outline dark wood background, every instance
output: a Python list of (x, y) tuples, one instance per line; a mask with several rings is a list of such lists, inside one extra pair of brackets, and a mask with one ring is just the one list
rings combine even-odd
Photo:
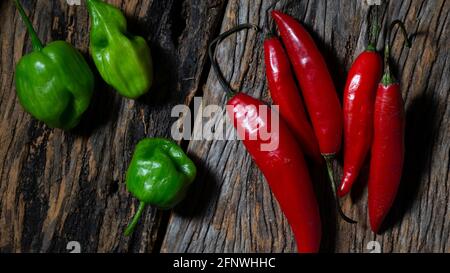
[[(185, 104), (193, 108), (193, 96), (203, 96), (203, 104), (224, 104), (226, 99), (210, 67), (205, 51), (210, 40), (221, 32), (238, 24), (250, 22), (265, 27), (273, 27), (266, 14), (274, 2), (261, 0), (223, 1), (140, 0), (136, 1), (112, 0), (108, 1), (124, 10), (128, 18), (130, 31), (145, 37), (151, 45), (157, 79), (151, 93), (136, 101), (121, 98), (98, 77), (94, 99), (79, 127), (70, 132), (50, 129), (24, 112), (17, 100), (14, 84), (14, 67), (21, 57), (31, 50), (30, 40), (11, 0), (0, 1), (0, 252), (67, 252), (66, 246), (69, 241), (79, 241), (84, 252), (295, 252), (295, 244), (291, 231), (263, 177), (239, 141), (185, 141), (181, 143), (199, 167), (199, 174), (184, 202), (172, 211), (161, 211), (148, 207), (133, 237), (123, 237), (123, 230), (137, 207), (137, 201), (128, 194), (124, 182), (125, 172), (135, 145), (143, 137), (168, 136), (175, 118), (170, 118), (171, 108), (177, 104)], [(368, 252), (367, 245), (372, 240), (380, 242), (383, 252), (450, 252), (450, 182), (449, 177), (450, 129), (449, 91), (450, 87), (449, 28), (450, 0), (392, 0), (380, 7), (384, 23), (401, 18), (413, 36), (412, 49), (403, 48), (404, 42), (400, 36), (393, 45), (393, 58), (406, 102), (407, 122), (406, 136), (407, 150), (404, 174), (398, 198), (386, 222), (385, 233), (376, 236), (368, 229), (366, 200), (365, 179), (361, 179), (353, 193), (342, 201), (345, 212), (360, 222), (356, 225), (350, 225), (337, 218), (323, 169), (312, 169), (322, 214), (324, 230), (322, 248), (323, 252)], [(361, 0), (326, 0), (293, 1), (282, 0), (275, 7), (297, 18), (310, 30), (326, 58), (338, 89), (342, 91), (347, 71), (355, 57), (363, 50), (366, 43), (366, 20), (367, 6)], [(223, 42), (216, 53), (223, 70), (234, 87), (256, 97), (270, 101), (265, 80), (262, 45), (265, 35), (244, 31)], [(64, 0), (22, 0), (43, 42), (65, 39), (81, 50), (94, 68), (88, 54), (89, 19), (83, 0), (81, 6), (68, 6)], [(335, 165), (336, 176), (341, 174), (341, 162)], [(378, 44), (380, 49), (385, 36), (382, 32)], [(197, 118), (194, 127), (199, 130), (201, 119)]]

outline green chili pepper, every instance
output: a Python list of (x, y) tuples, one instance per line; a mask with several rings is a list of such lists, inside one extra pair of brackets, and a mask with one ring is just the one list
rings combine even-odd
[(90, 51), (96, 65), (103, 79), (123, 96), (134, 99), (139, 97), (148, 92), (152, 84), (153, 78), (153, 67), (150, 49), (145, 40), (141, 37), (131, 35), (127, 30), (127, 24), (126, 19), (119, 9), (111, 5), (99, 0), (86, 0), (91, 18), (90, 47)]
[(159, 138), (141, 140), (136, 146), (126, 177), (126, 182), (127, 188), (140, 202), (139, 208), (125, 232), (127, 236), (131, 234), (141, 216), (144, 209), (147, 204), (153, 205), (163, 209), (168, 209), (173, 207), (183, 199), (188, 188), (195, 178), (196, 174), (196, 168), (194, 164), (184, 152), (177, 144), (170, 140)]
[(20, 103), (26, 111), (30, 113), (35, 118), (44, 122), (49, 126), (53, 128), (71, 129), (77, 125), (82, 115), (86, 110), (90, 103), (94, 87), (94, 76), (88, 65), (81, 54), (72, 46), (68, 43), (63, 41), (56, 41), (49, 44), (45, 47), (39, 39), (31, 23), (19, 1), (15, 0), (16, 6), (27, 28), (32, 41), (33, 48), (33, 52), (23, 57), (17, 65), (15, 75), (17, 93)]

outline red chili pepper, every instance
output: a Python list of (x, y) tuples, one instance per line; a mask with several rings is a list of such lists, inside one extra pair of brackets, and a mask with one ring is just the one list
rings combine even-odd
[[(321, 232), (321, 224), (318, 206), (306, 164), (300, 146), (285, 123), (280, 119), (277, 133), (271, 131), (273, 122), (271, 113), (276, 114), (272, 109), (266, 114), (261, 113), (261, 107), (271, 108), (259, 100), (242, 93), (234, 93), (231, 89), (221, 73), (219, 68), (213, 57), (213, 46), (232, 33), (245, 28), (258, 28), (245, 23), (222, 34), (212, 42), (209, 48), (209, 55), (212, 61), (212, 66), (218, 77), (219, 81), (231, 99), (227, 103), (227, 111), (243, 142), (246, 148), (264, 175), (281, 207), (293, 231), (299, 252), (318, 252), (320, 244)], [(264, 145), (272, 142), (279, 143), (274, 149), (264, 149)], [(262, 132), (270, 132), (270, 139), (262, 138)]]
[(383, 59), (377, 51), (375, 43), (379, 27), (375, 23), (371, 32), (370, 42), (366, 50), (357, 57), (350, 70), (344, 92), (344, 160), (343, 177), (337, 194), (342, 197), (348, 193), (356, 180), (372, 144), (373, 128), (373, 113), (376, 93), (378, 85), (382, 75)]
[(275, 36), (266, 40), (264, 44), (266, 71), (270, 93), (275, 104), (279, 105), (280, 114), (300, 143), (305, 153), (317, 162), (322, 162), (322, 158), (314, 132), (308, 120), (299, 91), (297, 87), (293, 76), (288, 58), (280, 41)]
[[(375, 104), (374, 119), (374, 131), (371, 158), (369, 180), (368, 205), (371, 229), (376, 233), (379, 232), (381, 224), (388, 213), (394, 201), (401, 180), (404, 157), (404, 139), (405, 119), (404, 106), (399, 83), (393, 78), (388, 61), (390, 53), (390, 35), (389, 33), (385, 50), (385, 72), (377, 91)], [(393, 22), (390, 29), (390, 34), (396, 23), (400, 25), (402, 32), (405, 36), (409, 47), (406, 30), (402, 22), (397, 20)]]
[(317, 47), (313, 39), (302, 25), (293, 18), (278, 11), (272, 11), (272, 15), (278, 27), (281, 37), (291, 61), (310, 117), (314, 128), (315, 134), (318, 140), (321, 153), (326, 160), (328, 172), (336, 204), (339, 213), (344, 220), (350, 223), (357, 223), (342, 212), (337, 195), (332, 169), (332, 161), (341, 148), (343, 120), (341, 106), (332, 80), (323, 57)]
[(331, 77), (329, 73), (325, 62), (313, 39), (300, 23), (293, 18), (278, 11), (273, 11), (272, 15), (278, 27), (282, 39), (292, 64), (302, 92), (303, 97), (315, 131), (316, 136), (319, 142), (320, 150), (323, 155), (334, 155), (339, 152), (341, 146), (343, 121), (340, 103)]

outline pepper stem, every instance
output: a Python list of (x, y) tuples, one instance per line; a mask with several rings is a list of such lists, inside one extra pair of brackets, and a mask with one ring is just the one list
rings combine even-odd
[(337, 195), (337, 190), (336, 185), (334, 179), (333, 171), (332, 162), (334, 158), (334, 155), (323, 155), (324, 158), (326, 162), (328, 174), (333, 195), (336, 204), (336, 208), (339, 214), (343, 220), (347, 222), (352, 224), (356, 224), (358, 222), (354, 220), (345, 215), (340, 205), (338, 196)]
[(15, 4), (18, 10), (20, 15), (26, 26), (32, 41), (33, 50), (35, 51), (39, 51), (43, 49), (44, 47), (35, 30), (33, 27), (31, 22), (29, 18), (26, 14), (19, 0), (14, 0)]
[(390, 49), (391, 37), (393, 28), (397, 25), (399, 25), (401, 32), (403, 35), (406, 41), (406, 45), (409, 49), (411, 47), (411, 43), (408, 37), (408, 32), (407, 34), (406, 28), (403, 22), (399, 20), (396, 20), (392, 22), (390, 26), (385, 44), (384, 61), (384, 74), (382, 80), (382, 84), (386, 86), (395, 83), (396, 81), (394, 77), (391, 72), (389, 61), (390, 55)]
[[(368, 39), (368, 43), (367, 50), (371, 51), (375, 51), (376, 49), (376, 41), (380, 31), (379, 16), (379, 10), (378, 6), (370, 6), (368, 13), (367, 20), (368, 20), (367, 27)], [(375, 8), (375, 13), (374, 11)]]
[(226, 93), (229, 97), (233, 97), (235, 93), (230, 86), (222, 73), (220, 68), (214, 56), (214, 50), (217, 44), (218, 44), (227, 37), (241, 30), (246, 29), (253, 29), (259, 32), (259, 27), (253, 24), (241, 24), (221, 34), (212, 41), (209, 46), (208, 51), (209, 59), (210, 57), (212, 67), (218, 78), (220, 84)]
[(126, 235), (124, 236), (128, 236), (131, 235), (135, 228), (138, 222), (142, 215), (144, 209), (146, 205), (145, 203), (141, 201), (139, 205), (138, 209), (134, 216), (132, 220), (127, 227), (124, 233)]

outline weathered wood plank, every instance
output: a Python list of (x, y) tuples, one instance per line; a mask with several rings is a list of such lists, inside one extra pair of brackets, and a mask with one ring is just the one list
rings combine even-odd
[[(31, 50), (30, 41), (11, 1), (0, 1), (0, 252), (64, 252), (68, 241), (80, 241), (83, 252), (148, 252), (160, 250), (164, 252), (295, 252), (291, 231), (265, 181), (240, 142), (234, 141), (190, 141), (187, 150), (199, 165), (199, 175), (186, 200), (170, 214), (148, 208), (133, 238), (122, 237), (122, 231), (138, 204), (126, 192), (123, 179), (135, 143), (144, 136), (168, 136), (173, 120), (169, 117), (172, 106), (182, 103), (190, 104), (194, 94), (203, 94), (203, 103), (224, 105), (225, 99), (215, 76), (210, 73), (205, 58), (207, 44), (218, 31), (220, 24), (223, 31), (239, 23), (251, 22), (265, 27), (267, 18), (266, 11), (274, 1), (251, 0), (229, 1), (218, 0), (212, 1), (145, 0), (135, 1), (109, 0), (126, 11), (131, 31), (147, 38), (152, 48), (156, 70), (156, 82), (151, 94), (135, 102), (121, 98), (98, 78), (95, 98), (80, 127), (69, 133), (49, 129), (24, 113), (16, 99), (13, 76), (14, 66), (23, 54)], [(393, 1), (381, 8), (384, 22), (403, 18), (409, 30), (415, 33), (412, 49), (404, 49), (401, 38), (394, 43), (393, 54), (402, 83), (407, 110), (407, 150), (405, 172), (398, 198), (388, 221), (387, 230), (382, 236), (375, 236), (368, 230), (365, 201), (367, 197), (362, 178), (351, 196), (343, 200), (344, 211), (361, 222), (353, 227), (336, 218), (323, 170), (314, 169), (315, 185), (321, 208), (324, 230), (322, 250), (326, 252), (365, 252), (368, 241), (377, 240), (385, 252), (450, 252), (449, 181), (449, 78), (449, 21), (450, 2), (443, 0), (421, 1), (420, 0)], [(366, 42), (366, 7), (359, 1), (327, 1), (323, 0), (293, 1), (283, 0), (276, 6), (303, 22), (312, 33), (332, 70), (337, 89), (342, 91), (347, 70), (358, 53), (362, 51)], [(243, 32), (223, 42), (216, 54), (223, 70), (235, 88), (270, 102), (265, 81), (262, 49), (263, 35)], [(87, 54), (89, 26), (85, 7), (70, 7), (63, 1), (23, 1), (43, 41), (66, 39)], [(341, 163), (335, 165), (336, 175), (340, 175)], [(383, 33), (377, 46), (382, 47)], [(201, 127), (197, 116), (195, 128)]]
[[(82, 252), (121, 252), (126, 251), (145, 252), (158, 251), (158, 236), (165, 228), (161, 223), (163, 213), (151, 208), (148, 209), (133, 237), (127, 238), (122, 235), (125, 226), (136, 208), (136, 201), (127, 193), (123, 182), (126, 169), (136, 142), (145, 136), (169, 136), (171, 123), (170, 112), (173, 105), (187, 103), (198, 88), (205, 60), (206, 47), (210, 37), (216, 30), (223, 8), (223, 0), (207, 1), (128, 1), (114, 0), (109, 2), (123, 9), (129, 19), (129, 28), (131, 32), (145, 37), (150, 43), (154, 59), (155, 71), (155, 84), (150, 94), (137, 101), (123, 99), (98, 78), (94, 101), (80, 126), (72, 132), (53, 131), (23, 112), (16, 98), (13, 78), (15, 65), (23, 54), (30, 51), (30, 42), (23, 23), (16, 12), (12, 1), (1, 1), (0, 18), (1, 90), (0, 103), (0, 252), (66, 252), (66, 243), (73, 240), (81, 242)], [(65, 1), (23, 1), (23, 4), (30, 15), (39, 35), (44, 42), (60, 39), (73, 43), (88, 59), (89, 23), (85, 4), (69, 7)]]
[[(351, 195), (343, 200), (343, 209), (352, 217), (359, 220), (358, 225), (350, 225), (336, 218), (324, 174), (315, 169), (316, 188), (321, 207), (324, 229), (322, 250), (326, 252), (367, 252), (366, 246), (369, 241), (375, 240), (380, 243), (383, 252), (450, 252), (449, 181), (449, 93), (449, 22), (450, 2), (443, 0), (424, 1), (411, 0), (407, 1), (392, 1), (380, 8), (384, 24), (395, 19), (405, 20), (408, 30), (414, 33), (412, 49), (405, 49), (400, 37), (394, 42), (392, 55), (402, 82), (407, 114), (407, 150), (404, 174), (398, 199), (387, 221), (386, 230), (382, 235), (373, 235), (368, 228), (365, 184), (364, 174)], [(197, 161), (200, 167), (200, 174), (187, 200), (172, 214), (162, 248), (162, 252), (295, 252), (295, 242), (288, 226), (262, 175), (257, 169), (242, 144), (236, 141), (205, 141), (190, 141), (188, 151)], [(347, 71), (355, 57), (363, 50), (366, 43), (366, 18), (367, 6), (361, 1), (337, 1), (313, 0), (307, 1), (282, 1), (275, 6), (299, 19), (312, 32), (330, 67), (338, 90), (342, 91)], [(224, 73), (235, 88), (256, 97), (269, 101), (264, 75), (262, 44), (264, 36), (244, 31), (224, 41), (217, 51), (217, 57)], [(266, 10), (273, 1), (229, 1), (222, 27), (222, 31), (240, 23), (252, 22), (264, 27), (266, 19)], [(203, 91), (203, 103), (224, 105), (226, 100), (214, 75), (210, 73)], [(197, 116), (194, 131), (201, 130), (201, 121)], [(336, 176), (341, 176), (341, 163), (335, 165)], [(381, 49), (384, 37), (382, 33), (378, 45)], [(215, 120), (218, 125), (220, 120), (217, 116)]]

